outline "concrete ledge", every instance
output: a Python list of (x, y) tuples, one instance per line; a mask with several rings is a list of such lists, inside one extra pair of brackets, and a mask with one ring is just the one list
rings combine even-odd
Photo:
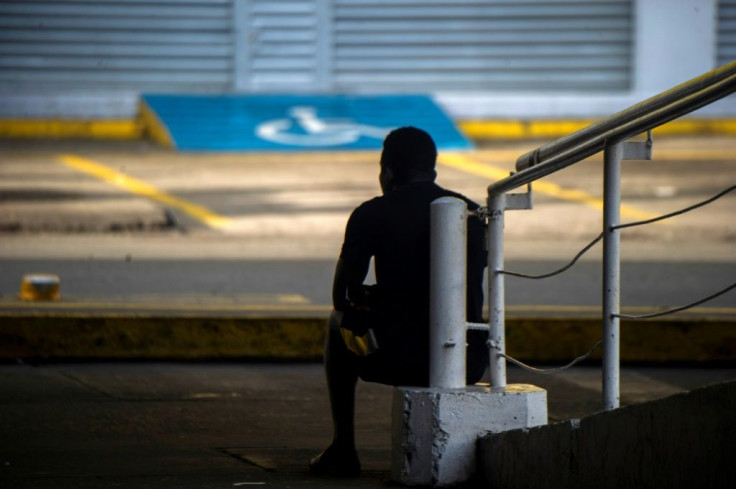
[(216, 359), (239, 358), (293, 360), (318, 360), (322, 357), (326, 319), (254, 318), (159, 317), (158, 316), (110, 315), (86, 315), (0, 316), (0, 359), (27, 358), (72, 359)]
[[(288, 360), (318, 360), (322, 356), (326, 316), (294, 311), (288, 317), (275, 315), (218, 317), (171, 312), (136, 314), (48, 312), (19, 311), (15, 312), (0, 312), (0, 359), (31, 358), (63, 359), (68, 358), (169, 359), (242, 358)], [(622, 321), (621, 359), (625, 362), (736, 362), (736, 317), (711, 318), (698, 317), (638, 322)], [(542, 363), (565, 363), (584, 353), (601, 338), (600, 319), (594, 318), (507, 318), (506, 337), (508, 354), (521, 360)], [(600, 359), (599, 350), (591, 358)]]
[(736, 456), (733, 440), (736, 435), (734, 416), (736, 409), (736, 380), (646, 403), (626, 407), (576, 420), (524, 430), (517, 430), (488, 435), (479, 442), (479, 469), (488, 487), (521, 488), (549, 487), (644, 488), (715, 488), (736, 487), (736, 474), (732, 466)]

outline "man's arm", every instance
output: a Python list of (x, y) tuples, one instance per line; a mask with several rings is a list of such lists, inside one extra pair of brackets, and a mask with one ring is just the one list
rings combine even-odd
[(350, 296), (355, 294), (357, 290), (362, 290), (364, 281), (369, 269), (369, 260), (364, 263), (360, 263), (353, 261), (347, 261), (341, 258), (337, 262), (333, 281), (332, 294), (333, 307), (339, 311), (345, 311), (350, 304)]

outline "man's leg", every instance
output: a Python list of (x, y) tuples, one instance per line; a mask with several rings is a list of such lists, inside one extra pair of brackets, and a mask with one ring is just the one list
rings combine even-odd
[(355, 409), (355, 391), (358, 378), (358, 370), (357, 359), (346, 347), (339, 331), (342, 313), (334, 310), (329, 320), (326, 338), (324, 363), (333, 422), (333, 440), (331, 445), (321, 454), (310, 462), (310, 468), (313, 473), (328, 475), (353, 476), (360, 474), (360, 466), (355, 447), (354, 423)]
[(333, 444), (343, 449), (355, 450), (354, 428), (355, 392), (358, 376), (356, 357), (347, 349), (341, 336), (339, 330), (342, 313), (334, 310), (330, 317), (326, 339), (324, 363), (333, 421)]

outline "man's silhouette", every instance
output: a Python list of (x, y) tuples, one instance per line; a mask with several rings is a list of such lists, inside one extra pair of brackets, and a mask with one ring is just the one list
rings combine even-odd
[[(334, 310), (329, 320), (324, 360), (333, 421), (334, 435), (332, 443), (325, 451), (310, 462), (310, 469), (314, 474), (354, 476), (361, 472), (354, 440), (354, 404), (357, 379), (391, 385), (427, 386), (429, 377), (430, 203), (439, 197), (451, 196), (465, 200), (472, 211), (479, 206), (468, 199), (435, 184), (437, 149), (430, 135), (418, 128), (404, 127), (392, 131), (384, 140), (380, 164), (380, 184), (384, 194), (364, 203), (353, 211), (347, 224), (343, 246), (336, 268), (332, 291)], [(468, 220), (467, 320), (481, 323), (483, 298), (482, 284), (486, 258), (483, 246), (484, 227), (480, 220), (473, 218)], [(480, 380), (488, 363), (487, 332), (471, 330), (468, 334), (467, 382), (471, 384)], [(371, 258), (375, 260), (376, 286), (364, 286)]]

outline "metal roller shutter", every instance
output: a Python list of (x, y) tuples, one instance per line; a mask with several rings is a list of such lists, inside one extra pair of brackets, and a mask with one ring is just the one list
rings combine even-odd
[(233, 25), (231, 0), (200, 0), (116, 1), (112, 0), (38, 1), (0, 2), (0, 86), (4, 91), (15, 90), (123, 89), (143, 91), (229, 91), (233, 84)]
[(461, 0), (454, 2), (439, 0), (334, 0), (334, 75), (336, 88), (347, 90), (457, 90), (480, 89), (503, 90), (624, 90), (630, 87), (632, 59), (632, 0), (569, 0), (565, 1), (539, 0)]
[(717, 66), (721, 66), (736, 60), (736, 0), (720, 0), (718, 6), (717, 57)]
[(249, 79), (245, 86), (257, 91), (270, 91), (282, 89), (297, 90), (312, 90), (323, 86), (328, 75), (330, 47), (328, 37), (330, 30), (330, 20), (326, 15), (328, 2), (324, 0), (251, 0), (248, 4), (244, 19), (247, 23), (249, 50), (249, 60), (245, 76)]

